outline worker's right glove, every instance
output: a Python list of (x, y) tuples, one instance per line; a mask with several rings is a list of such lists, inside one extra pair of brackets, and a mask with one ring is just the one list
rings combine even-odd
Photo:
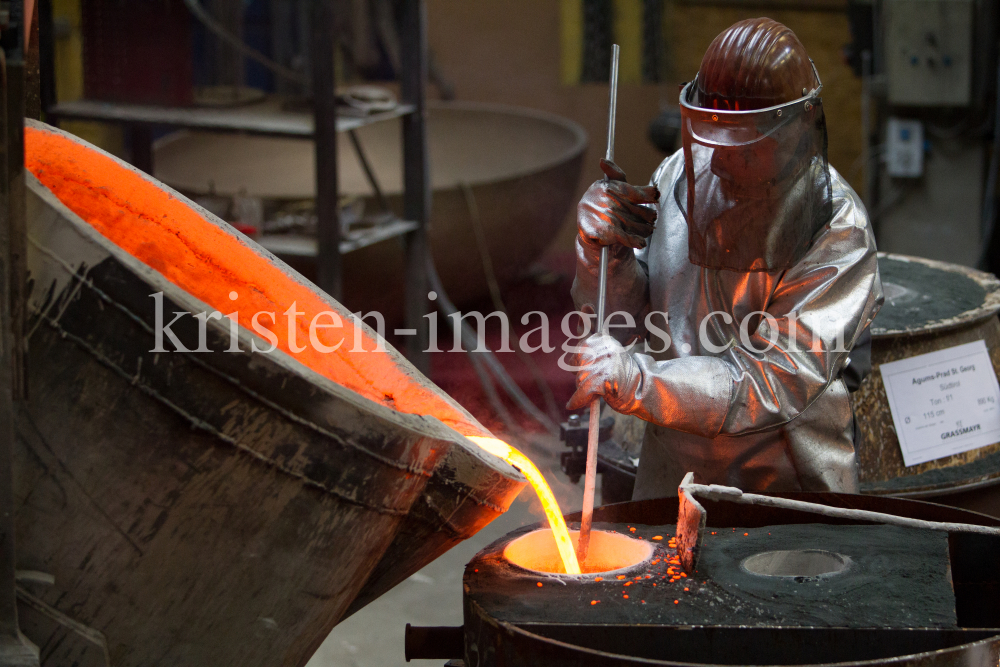
[(568, 410), (573, 411), (588, 406), (595, 398), (603, 398), (614, 410), (621, 411), (634, 399), (636, 389), (641, 380), (639, 368), (625, 347), (610, 335), (600, 333), (589, 336), (579, 347), (573, 361), (578, 370), (576, 380), (577, 388), (567, 405)]
[(659, 200), (660, 194), (656, 186), (635, 186), (627, 184), (625, 174), (615, 163), (602, 159), (601, 168), (609, 179), (596, 181), (585, 193), (578, 206), (578, 226), (581, 242), (593, 247), (620, 245), (637, 249), (646, 247), (646, 240), (653, 232), (657, 215), (655, 206)]

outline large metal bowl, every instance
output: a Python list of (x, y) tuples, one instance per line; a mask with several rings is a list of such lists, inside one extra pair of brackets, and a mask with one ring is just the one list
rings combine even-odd
[[(501, 283), (518, 275), (547, 247), (558, 231), (574, 199), (587, 138), (581, 126), (562, 117), (530, 109), (462, 102), (430, 105), (427, 129), (433, 199), (430, 233), (433, 256), (447, 292), (460, 305), (487, 294), (487, 283), (463, 184), (471, 188), (496, 274)], [(312, 199), (315, 191), (314, 152), (312, 141), (203, 132), (181, 132), (160, 141), (155, 150), (155, 177), (187, 194), (232, 196), (241, 193), (273, 201)], [(401, 315), (403, 254), (400, 242), (390, 241), (363, 248), (344, 257), (344, 303), (351, 308), (379, 309), (389, 317)], [(356, 132), (383, 190), (393, 207), (399, 210), (402, 190), (401, 129), (399, 119), (365, 126)], [(368, 211), (377, 209), (372, 189), (346, 136), (338, 144), (338, 179), (341, 194), (366, 197)], [(287, 243), (270, 248), (309, 278), (315, 274), (315, 259), (290, 250)]]

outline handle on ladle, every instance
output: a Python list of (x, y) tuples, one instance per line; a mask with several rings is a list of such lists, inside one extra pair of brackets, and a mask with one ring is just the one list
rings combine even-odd
[[(585, 482), (581, 521), (577, 551), (578, 561), (582, 564), (586, 559), (588, 553), (592, 523), (597, 469), (597, 458), (600, 424), (600, 398), (591, 402), (590, 411)], [(609, 114), (606, 159), (610, 161), (614, 161), (614, 143), (617, 97), (619, 45), (613, 43), (612, 47), (609, 98)], [(608, 257), (608, 246), (602, 246), (600, 257), (596, 330), (603, 331), (605, 318)]]

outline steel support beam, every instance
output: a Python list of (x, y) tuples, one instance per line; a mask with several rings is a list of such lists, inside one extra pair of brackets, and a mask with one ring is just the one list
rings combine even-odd
[(424, 315), (430, 310), (428, 298), (428, 280), (425, 261), (429, 251), (427, 232), (430, 219), (431, 195), (426, 128), (427, 121), (426, 88), (428, 69), (428, 55), (426, 39), (426, 8), (423, 0), (407, 0), (402, 4), (400, 20), (401, 66), (400, 78), (402, 103), (414, 105), (416, 111), (402, 118), (404, 202), (404, 218), (418, 222), (418, 227), (405, 237), (405, 306), (406, 326), (418, 332), (407, 340), (406, 352), (408, 358), (424, 375), (429, 372), (428, 341), (428, 329)]
[(336, 103), (335, 80), (335, 53), (337, 41), (334, 0), (313, 0), (312, 24), (310, 40), (312, 72), (312, 91), (315, 125), (316, 205), (318, 246), (317, 267), (317, 284), (338, 302), (342, 299), (342, 265), (339, 247), (341, 237), (338, 209)]

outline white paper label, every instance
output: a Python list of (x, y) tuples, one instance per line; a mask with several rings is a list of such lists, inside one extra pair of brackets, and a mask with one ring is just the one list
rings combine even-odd
[(979, 448), (1000, 441), (1000, 388), (985, 343), (981, 340), (897, 361), (882, 364), (880, 368), (905, 465), (910, 466)]

